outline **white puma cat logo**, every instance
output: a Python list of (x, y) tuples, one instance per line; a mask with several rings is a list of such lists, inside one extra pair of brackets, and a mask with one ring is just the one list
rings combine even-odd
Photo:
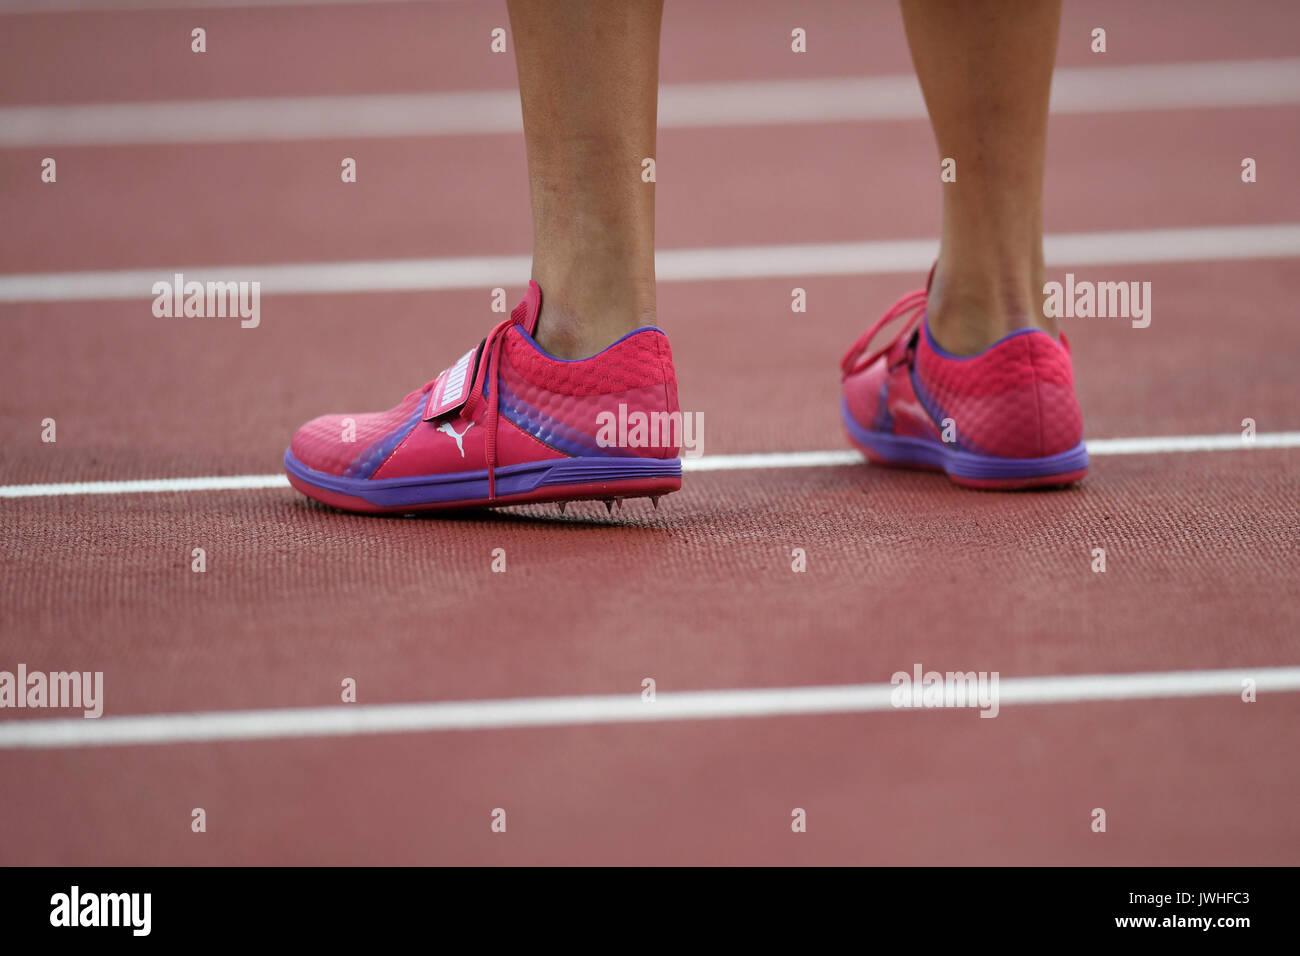
[(468, 423), (463, 432), (457, 433), (449, 422), (443, 422), (438, 426), (438, 431), (447, 433), (454, 438), (463, 459), (466, 455), (463, 447), (463, 437), (473, 425), (473, 422)]

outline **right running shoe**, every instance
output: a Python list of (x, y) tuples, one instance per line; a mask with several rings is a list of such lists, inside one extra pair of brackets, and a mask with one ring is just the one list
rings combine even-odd
[[(842, 417), (849, 439), (874, 463), (888, 466), (943, 471), (957, 484), (973, 488), (1002, 490), (1071, 484), (1085, 477), (1088, 464), (1080, 410), (1075, 393), (1068, 342), (1062, 333), (1059, 341), (1041, 330), (1025, 329), (1010, 333), (976, 356), (962, 357), (949, 354), (932, 338), (925, 313), (927, 290), (918, 290), (903, 297), (845, 353), (841, 365), (843, 380)], [(901, 319), (902, 327), (886, 344), (869, 352), (872, 341), (884, 327)]]
[(541, 288), (533, 281), (522, 303), (475, 348), (388, 412), (322, 416), (299, 428), (283, 458), (291, 485), (312, 499), (345, 510), (367, 513), (401, 513), (441, 509), (598, 499), (609, 504), (626, 497), (658, 497), (681, 487), (680, 416), (672, 357), (666, 334), (654, 327), (639, 328), (590, 358), (569, 362), (546, 353), (533, 338), (541, 307)]

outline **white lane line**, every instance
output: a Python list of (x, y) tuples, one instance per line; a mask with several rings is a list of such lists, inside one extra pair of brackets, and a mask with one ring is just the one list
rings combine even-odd
[[(0, 108), (0, 147), (271, 141), (336, 138), (518, 133), (522, 128), (518, 92), (511, 90), (143, 102)], [(662, 85), (659, 98), (660, 129), (912, 119), (926, 116), (922, 95), (914, 74), (880, 76)], [(1058, 69), (1053, 80), (1051, 108), (1055, 114), (1300, 104), (1300, 57)]]
[[(172, 282), (178, 272), (188, 281), (258, 281), (262, 295), (324, 294), (506, 287), (523, 283), (531, 270), (529, 255), (280, 264), (172, 267), (133, 270), (0, 275), (0, 302), (152, 299), (154, 282)], [(925, 272), (938, 253), (938, 239), (920, 239), (668, 250), (656, 254), (657, 279), (666, 282)], [(1073, 268), (1097, 265), (1244, 260), (1300, 257), (1300, 223), (1271, 224), (1057, 234), (1044, 237), (1044, 255), (1049, 267)]]
[[(0, 486), (0, 498), (49, 497), (75, 495), (106, 495), (288, 488), (289, 484), (284, 474), (266, 474), (12, 485)], [(1219, 435), (1163, 436), (1088, 440), (1087, 445), (1090, 456), (1126, 455), (1292, 448), (1300, 447), (1300, 431), (1257, 433), (1249, 443), (1238, 433)], [(847, 466), (864, 463), (863, 457), (853, 450), (715, 455), (683, 459), (683, 472), (699, 472)]]
[[(1216, 435), (1160, 436), (1087, 440), (1087, 451), (1093, 457), (1120, 455), (1157, 454), (1206, 451), (1227, 451), (1300, 447), (1300, 431), (1255, 434), (1253, 441), (1246, 441), (1240, 433)], [(865, 459), (855, 450), (832, 450), (803, 452), (718, 455), (708, 455), (695, 459), (683, 459), (683, 471), (688, 472), (843, 466), (862, 463)]]
[(1095, 456), (1210, 451), (1225, 451), (1300, 447), (1300, 432), (1291, 431), (1256, 434), (1253, 440), (1247, 440), (1239, 433), (1217, 435), (1161, 436), (1088, 440), (1087, 447), (1089, 454)]
[[(893, 710), (891, 683), (659, 693), (654, 702), (644, 702), (638, 694), (529, 698), (376, 705), (341, 705), (328, 707), (138, 715), (115, 717), (12, 720), (0, 723), (0, 749), (192, 743), (208, 741), (347, 736), (371, 734), (548, 727), (557, 726), (858, 713)], [(1253, 680), (1258, 694), (1300, 691), (1300, 667), (1265, 667), (1224, 670), (1157, 672), (999, 679), (997, 706), (1213, 696), (1240, 696), (1246, 679)]]
[(282, 488), (290, 486), (284, 474), (271, 474), (108, 481), (56, 483), (0, 486), (0, 498), (42, 497), (76, 495), (102, 495)]
[(683, 472), (698, 472), (844, 466), (864, 463), (864, 457), (856, 450), (828, 450), (785, 453), (760, 453), (721, 455), (707, 455), (697, 458), (682, 458)]

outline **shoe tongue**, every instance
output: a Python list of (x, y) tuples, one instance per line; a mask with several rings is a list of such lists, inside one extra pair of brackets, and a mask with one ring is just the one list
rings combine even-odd
[(511, 315), (512, 322), (521, 326), (530, 336), (534, 334), (538, 320), (541, 306), (541, 289), (536, 281), (530, 280), (528, 288), (522, 301), (516, 306)]
[[(479, 363), (483, 361), (483, 351), (487, 340), (464, 354), (453, 366), (443, 371), (433, 383), (428, 396), (423, 417), (425, 421), (430, 421), (459, 411), (471, 397), (470, 392), (478, 370)], [(523, 299), (511, 313), (511, 322), (519, 326), (531, 336), (536, 328), (541, 305), (541, 288), (535, 281), (530, 280), (528, 288)]]

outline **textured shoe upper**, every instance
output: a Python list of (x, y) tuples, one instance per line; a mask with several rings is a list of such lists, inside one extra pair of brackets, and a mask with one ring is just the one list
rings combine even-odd
[(525, 332), (509, 335), (501, 354), (500, 407), (503, 419), (557, 451), (573, 456), (600, 455), (671, 458), (677, 455), (677, 447), (660, 443), (633, 448), (601, 444), (601, 424), (613, 419), (617, 424), (620, 404), (628, 413), (637, 411), (648, 414), (678, 411), (676, 387), (668, 338), (656, 329), (641, 329), (587, 360), (572, 362), (555, 359), (543, 352)]
[(1039, 458), (1067, 451), (1082, 442), (1082, 418), (1075, 394), (1068, 343), (1062, 335), (1060, 342), (1040, 330), (1023, 330), (1010, 334), (974, 357), (949, 355), (932, 338), (924, 312), (924, 293), (912, 293), (885, 316), (892, 320), (912, 309), (916, 312), (891, 343), (862, 359), (857, 356), (867, 353), (871, 332), (844, 357), (844, 402), (855, 421), (865, 428), (894, 435), (942, 441), (946, 429), (952, 445), (965, 452), (1007, 458)]
[(980, 354), (967, 358), (950, 356), (935, 343), (925, 322), (918, 336), (913, 381), (916, 394), (934, 421), (953, 420), (957, 448), (975, 453), (1010, 458), (1046, 457), (1072, 449), (1082, 440), (1082, 417), (1075, 393), (1068, 345), (1037, 329), (1014, 332)]
[[(481, 347), (471, 354), (469, 380), (481, 381), (479, 401), (464, 401), (449, 413), (426, 419), (431, 406), (446, 406), (438, 399), (460, 387), (460, 369), (455, 365), (384, 413), (322, 415), (301, 427), (292, 439), (291, 452), (305, 466), (333, 475), (377, 479), (478, 470), (549, 458), (588, 456), (675, 458), (678, 448), (666, 442), (628, 448), (600, 440), (610, 434), (608, 424), (635, 414), (666, 416), (679, 411), (675, 376), (668, 339), (659, 328), (640, 328), (589, 359), (569, 362), (546, 354), (531, 336), (540, 310), (541, 289), (531, 282), (528, 293), (503, 329), (498, 348)], [(488, 427), (492, 403), (486, 399), (496, 387), (496, 429)], [(478, 363), (489, 362), (495, 354), (500, 368), (478, 370)], [(494, 446), (489, 454), (489, 432)]]
[(291, 442), (291, 452), (300, 462), (318, 471), (351, 478), (368, 478), (392, 453), (398, 444), (420, 420), (429, 386), (410, 392), (395, 408), (381, 412), (325, 415), (309, 421), (297, 430)]

